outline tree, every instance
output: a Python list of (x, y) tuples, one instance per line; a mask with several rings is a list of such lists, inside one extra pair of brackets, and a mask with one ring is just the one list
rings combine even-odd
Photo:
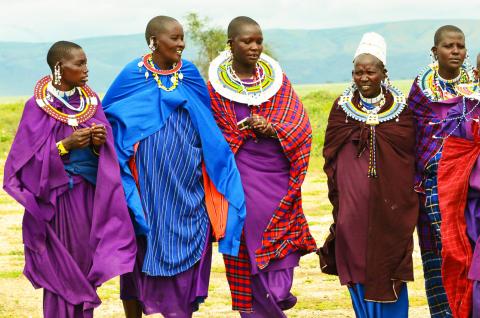
[(188, 35), (198, 46), (199, 50), (197, 58), (194, 62), (199, 69), (202, 75), (206, 80), (208, 77), (208, 70), (210, 62), (225, 48), (227, 40), (226, 31), (218, 27), (208, 27), (209, 22), (209, 18), (201, 18), (195, 13), (189, 13), (186, 18), (187, 20)]

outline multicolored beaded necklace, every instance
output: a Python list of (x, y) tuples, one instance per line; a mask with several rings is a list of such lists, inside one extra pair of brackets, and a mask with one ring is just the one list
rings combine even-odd
[[(75, 127), (93, 117), (96, 112), (98, 104), (97, 98), (95, 94), (88, 85), (81, 87), (76, 87), (80, 95), (80, 98), (84, 100), (84, 104), (83, 109), (76, 114), (67, 114), (60, 111), (50, 104), (53, 100), (54, 96), (47, 88), (52, 81), (52, 77), (48, 75), (38, 81), (35, 86), (34, 93), (34, 97), (38, 106), (46, 112), (50, 116), (59, 121), (75, 128)], [(66, 103), (62, 99), (62, 103)]]
[[(398, 122), (400, 114), (406, 106), (406, 100), (403, 94), (396, 88), (392, 86), (386, 87), (382, 86), (382, 92), (375, 98), (368, 100), (361, 96), (360, 102), (361, 106), (360, 110), (353, 102), (353, 98), (356, 87), (352, 85), (348, 87), (340, 97), (338, 103), (346, 114), (346, 123), (348, 123), (348, 117), (352, 118), (357, 121), (362, 122), (370, 126), (369, 143), (369, 160), (367, 176), (371, 178), (377, 178), (376, 159), (376, 134), (375, 127), (381, 123), (394, 119)], [(385, 100), (383, 91), (388, 91), (393, 95), (393, 103), (388, 109), (381, 113), (378, 113), (385, 103)], [(372, 104), (372, 100), (376, 103), (379, 105)]]
[[(174, 64), (173, 68), (169, 70), (161, 70), (156, 68), (153, 62), (152, 53), (147, 53), (149, 54), (144, 55), (142, 59), (138, 64), (138, 67), (142, 67), (142, 66), (146, 68), (145, 77), (147, 80), (149, 76), (149, 72), (151, 72), (153, 77), (157, 83), (158, 87), (163, 90), (169, 92), (174, 90), (178, 86), (179, 80), (183, 80), (183, 74), (178, 71), (182, 68), (182, 63), (181, 59), (178, 63)], [(161, 81), (159, 75), (166, 76), (171, 75), (174, 74), (170, 78), (172, 84), (170, 87), (166, 87)]]
[(236, 74), (232, 66), (232, 59), (230, 50), (224, 51), (210, 63), (209, 72), (209, 80), (216, 92), (228, 99), (240, 103), (246, 104), (250, 106), (257, 106), (267, 101), (279, 91), (283, 81), (283, 73), (281, 67), (274, 59), (263, 53), (261, 54), (256, 66), (255, 71), (251, 80), (242, 80)]
[(426, 97), (432, 101), (441, 101), (450, 99), (460, 95), (467, 97), (479, 98), (480, 90), (477, 83), (474, 82), (473, 69), (467, 67), (465, 64), (461, 66), (459, 74), (456, 78), (450, 80), (442, 79), (438, 72), (439, 68), (438, 61), (427, 66), (419, 75), (417, 79), (417, 83), (424, 93)]

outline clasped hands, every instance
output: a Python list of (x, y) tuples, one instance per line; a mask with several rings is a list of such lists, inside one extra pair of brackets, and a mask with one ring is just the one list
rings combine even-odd
[(248, 118), (245, 122), (248, 126), (250, 128), (256, 133), (267, 137), (275, 137), (276, 133), (273, 127), (270, 122), (268, 122), (266, 118), (257, 114), (253, 114), (252, 116)]
[(104, 125), (92, 123), (91, 127), (82, 128), (75, 130), (72, 134), (61, 141), (65, 148), (69, 151), (73, 149), (77, 149), (86, 147), (91, 145), (97, 150), (102, 145), (106, 142), (106, 138), (107, 134), (106, 129)]

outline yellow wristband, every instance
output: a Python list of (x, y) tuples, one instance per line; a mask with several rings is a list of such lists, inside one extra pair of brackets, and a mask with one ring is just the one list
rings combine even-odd
[(56, 143), (56, 146), (58, 150), (60, 156), (62, 156), (68, 154), (69, 152), (64, 146), (62, 142), (60, 141)]

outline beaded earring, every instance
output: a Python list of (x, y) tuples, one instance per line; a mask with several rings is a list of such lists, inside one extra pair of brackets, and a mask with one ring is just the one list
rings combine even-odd
[(386, 90), (389, 90), (391, 86), (391, 82), (388, 76), (388, 74), (386, 74), (386, 76), (384, 80), (382, 82), (384, 83), (382, 83)]
[(154, 52), (156, 48), (155, 45), (153, 38), (152, 36), (150, 39), (150, 41), (149, 45), (148, 45), (151, 51)]
[(350, 85), (352, 93), (353, 92), (358, 89), (357, 88), (357, 87), (354, 81), (353, 80), (352, 78)]
[(224, 51), (226, 51), (228, 55), (228, 60), (231, 60), (232, 58), (232, 52), (230, 42), (227, 42), (225, 46)]
[(437, 61), (437, 57), (435, 56), (431, 50), (430, 49), (430, 53), (429, 53), (431, 61), (432, 64), (436, 62)]
[(61, 76), (60, 65), (57, 63), (54, 68), (54, 84), (59, 85), (61, 84)]

